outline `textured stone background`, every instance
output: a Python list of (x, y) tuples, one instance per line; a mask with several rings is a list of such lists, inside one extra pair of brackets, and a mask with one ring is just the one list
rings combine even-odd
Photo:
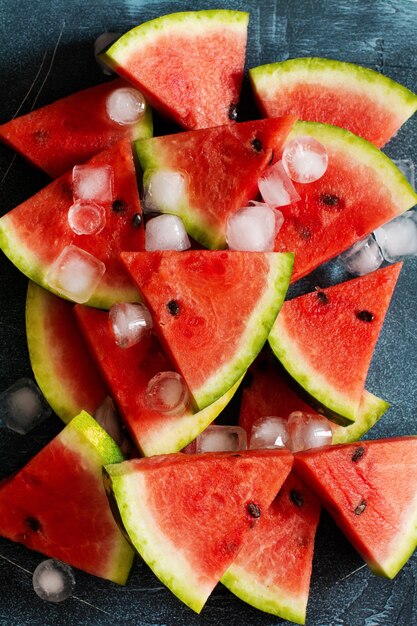
[[(9, 120), (18, 109), (23, 113), (80, 89), (101, 82), (103, 77), (93, 58), (92, 45), (95, 37), (106, 30), (123, 32), (143, 21), (177, 10), (222, 7), (220, 2), (171, 2), (128, 0), (49, 0), (0, 0), (0, 122)], [(325, 56), (354, 62), (374, 68), (416, 90), (417, 42), (417, 2), (413, 0), (305, 0), (249, 1), (229, 0), (224, 7), (251, 11), (247, 66), (302, 56)], [(0, 539), (0, 626), (60, 626), (133, 624), (144, 626), (253, 626), (275, 626), (283, 621), (250, 608), (219, 585), (200, 616), (196, 616), (174, 598), (141, 562), (136, 566), (127, 588), (122, 588), (77, 572), (76, 597), (56, 606), (44, 603), (33, 593), (30, 573), (43, 557)], [(309, 626), (417, 626), (417, 559), (413, 557), (394, 582), (374, 577), (327, 516), (323, 515), (317, 541), (308, 618)], [(372, 438), (415, 433), (416, 429), (417, 331), (415, 327), (417, 260), (406, 261), (371, 367), (367, 388), (392, 402), (392, 407), (372, 432)], [(25, 339), (24, 318), (26, 279), (2, 256), (0, 260), (0, 391), (22, 376), (31, 375)], [(0, 212), (5, 213), (42, 187), (48, 180), (5, 148), (0, 147)], [(0, 479), (19, 468), (61, 428), (58, 418), (54, 418), (25, 438), (0, 428)], [(417, 159), (417, 123), (416, 119), (408, 123), (386, 149), (390, 157)], [(331, 262), (298, 285), (292, 293), (339, 281), (345, 277), (337, 264)]]

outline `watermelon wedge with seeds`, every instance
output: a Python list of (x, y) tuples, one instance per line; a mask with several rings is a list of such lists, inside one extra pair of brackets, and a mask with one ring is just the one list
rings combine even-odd
[(207, 10), (176, 13), (164, 16), (140, 25), (125, 34), (100, 56), (115, 71), (141, 90), (152, 106), (187, 129), (203, 128), (225, 124), (235, 117), (235, 110), (238, 103), (244, 68), (247, 36), (248, 13), (228, 10)]
[(354, 422), (358, 416), (366, 378), (372, 356), (402, 265), (397, 263), (367, 275), (295, 298), (284, 304), (269, 337), (269, 342), (276, 356), (290, 375), (309, 396), (309, 402), (315, 402), (322, 412), (327, 412), (331, 417), (344, 423)]
[(246, 537), (265, 513), (292, 467), (292, 456), (290, 452), (269, 450), (237, 453), (209, 453), (198, 455), (175, 454), (136, 460), (104, 467), (108, 476), (105, 481), (118, 507), (123, 525), (134, 547), (162, 582), (181, 600), (196, 612), (200, 612), (211, 592), (240, 549)]
[(334, 446), (298, 453), (295, 457), (296, 468), (308, 485), (312, 487), (342, 530), (375, 574), (393, 578), (405, 564), (417, 546), (417, 483), (416, 479), (417, 437), (400, 437), (389, 439), (360, 442), (355, 444)]
[(0, 484), (0, 535), (46, 555), (63, 561), (86, 572), (124, 585), (132, 565), (134, 552), (115, 523), (109, 507), (102, 481), (102, 464), (122, 462), (124, 457), (114, 442), (89, 414), (82, 412), (70, 422), (58, 436), (44, 448), (21, 470)]
[(203, 409), (225, 394), (243, 375), (264, 344), (285, 297), (291, 274), (293, 259), (291, 254), (262, 253), (229, 251), (202, 251), (122, 253), (122, 258), (152, 314), (155, 331), (177, 370), (183, 377), (199, 410)]
[(301, 120), (325, 123), (342, 127), (381, 147), (395, 134), (400, 127), (417, 109), (417, 96), (405, 87), (386, 76), (373, 70), (350, 63), (320, 58), (299, 58), (252, 68), (248, 71), (256, 99), (262, 115), (269, 117), (274, 117), (291, 114)]

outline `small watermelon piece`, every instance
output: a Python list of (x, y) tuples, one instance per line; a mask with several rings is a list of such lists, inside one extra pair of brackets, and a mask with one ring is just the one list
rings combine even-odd
[[(243, 390), (239, 418), (239, 425), (245, 429), (249, 436), (254, 422), (262, 417), (275, 416), (286, 418), (294, 411), (299, 411), (309, 414), (315, 414), (316, 410), (311, 407), (292, 389), (287, 378), (275, 358), (271, 355), (263, 353), (259, 356), (249, 369)], [(366, 390), (364, 390), (361, 398), (357, 417), (354, 423), (346, 427), (331, 422), (334, 444), (352, 442), (357, 440), (365, 434), (380, 418), (389, 409), (389, 404)]]
[(124, 457), (115, 443), (90, 415), (81, 411), (68, 425), (19, 472), (0, 484), (0, 535), (46, 555), (63, 561), (86, 572), (124, 585), (132, 565), (134, 553), (113, 519), (102, 482), (102, 464), (122, 462)]
[(72, 243), (101, 260), (106, 266), (106, 271), (99, 285), (89, 302), (91, 306), (108, 308), (116, 301), (138, 301), (138, 294), (122, 265), (118, 256), (121, 250), (144, 250), (144, 228), (134, 228), (132, 217), (135, 213), (141, 214), (132, 150), (129, 140), (123, 140), (96, 156), (89, 163), (93, 165), (111, 165), (114, 172), (114, 189), (115, 199), (120, 201), (117, 206), (117, 210), (113, 210), (111, 205), (106, 207), (106, 225), (98, 235), (76, 235), (71, 229), (68, 223), (68, 210), (73, 203), (72, 192), (72, 176), (70, 172), (54, 181), (35, 195), (8, 213), (0, 219), (0, 247), (13, 263), (32, 280), (46, 289), (53, 291), (46, 281), (48, 270), (64, 248)]
[(139, 138), (152, 136), (152, 115), (150, 107), (146, 108), (144, 116), (138, 123), (128, 126), (123, 126), (111, 120), (106, 112), (106, 99), (113, 90), (128, 86), (125, 81), (118, 79), (76, 93), (20, 117), (14, 119), (0, 126), (0, 140), (18, 152), (36, 166), (42, 169), (53, 178), (59, 177), (75, 165), (83, 163), (121, 139), (126, 138), (132, 141)]
[(196, 612), (200, 612), (211, 592), (237, 554), (247, 535), (265, 513), (292, 467), (292, 455), (288, 451), (268, 451), (233, 453), (208, 453), (200, 455), (187, 455), (181, 454), (151, 457), (105, 467), (124, 527), (135, 548), (161, 581), (181, 600)]
[(336, 522), (375, 574), (393, 578), (408, 560), (417, 546), (417, 484), (416, 479), (417, 437), (402, 437), (389, 439), (362, 442), (355, 444), (334, 446), (298, 453), (295, 458), (296, 467), (307, 483), (312, 486)]
[(301, 199), (298, 203), (280, 207), (285, 221), (276, 237), (275, 246), (276, 251), (292, 251), (296, 254), (292, 282), (309, 273), (319, 265), (340, 253), (381, 225), (417, 204), (417, 195), (391, 160), (373, 145), (343, 129), (328, 125), (306, 122), (297, 122), (288, 136), (288, 140), (307, 135), (311, 136), (322, 144), (327, 150), (329, 161), (326, 173), (316, 182), (307, 184), (293, 183)]
[(153, 107), (188, 129), (204, 128), (228, 123), (233, 118), (239, 98), (244, 69), (248, 19), (248, 13), (228, 10), (211, 10), (205, 11), (175, 13), (141, 24), (124, 35), (100, 57), (118, 73), (140, 89)]
[(146, 392), (147, 386), (152, 377), (162, 371), (173, 371), (173, 366), (155, 335), (146, 336), (137, 344), (125, 350), (117, 346), (111, 331), (107, 313), (79, 305), (74, 309), (81, 329), (100, 370), (109, 387), (112, 396), (117, 403), (121, 415), (134, 441), (146, 456), (176, 452), (182, 449), (212, 422), (229, 402), (239, 385), (239, 381), (219, 399), (205, 409), (195, 414), (190, 410), (181, 415), (172, 415), (149, 409), (146, 400)]
[(284, 303), (279, 316), (270, 334), (269, 342), (276, 356), (288, 372), (310, 396), (310, 400), (320, 406), (335, 419), (352, 422), (357, 419), (366, 378), (372, 356), (402, 265), (398, 263), (356, 279), (304, 295)]
[(325, 123), (342, 127), (381, 147), (395, 134), (400, 127), (417, 109), (417, 96), (406, 88), (386, 76), (372, 70), (353, 64), (329, 59), (315, 58), (299, 58), (253, 68), (248, 71), (258, 105), (263, 115), (271, 117), (292, 114), (301, 120)]
[(302, 482), (295, 473), (291, 472), (277, 496), (254, 529), (247, 537), (236, 558), (221, 579), (222, 583), (237, 596), (251, 605), (261, 610), (300, 624), (304, 624), (309, 593), (315, 535), (319, 520), (321, 507), (317, 498)]
[[(293, 259), (292, 254), (260, 253), (229, 251), (209, 251), (201, 250), (182, 252), (122, 253), (122, 259), (136, 283), (153, 317), (155, 329), (167, 353), (186, 382), (196, 405), (200, 410), (210, 405), (223, 395), (241, 378), (264, 344), (284, 299), (291, 274)], [(173, 307), (168, 306), (173, 301), (178, 305), (172, 313)]]
[[(273, 150), (280, 151), (296, 119), (288, 115), (284, 118), (248, 122), (142, 140), (135, 143), (136, 151), (144, 173), (144, 185), (155, 171), (168, 169), (185, 173), (185, 192), (175, 213), (181, 217), (190, 235), (206, 247), (213, 248), (226, 247), (226, 220), (229, 215), (258, 195), (258, 179), (270, 162)], [(171, 213), (171, 208), (160, 206), (159, 211)]]
[(30, 361), (37, 382), (44, 396), (55, 412), (66, 424), (83, 409), (93, 414), (108, 394), (104, 382), (79, 330), (71, 303), (57, 297), (30, 281), (28, 287), (26, 303), (26, 330)]

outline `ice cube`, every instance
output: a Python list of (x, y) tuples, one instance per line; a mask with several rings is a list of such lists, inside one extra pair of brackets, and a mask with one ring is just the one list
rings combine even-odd
[(385, 224), (379, 228), (374, 232), (375, 239), (381, 250), (383, 256), (389, 262), (394, 262), (406, 257), (417, 255), (417, 213), (413, 211), (409, 211), (404, 214)]
[(112, 438), (120, 448), (122, 452), (125, 456), (129, 455), (132, 451), (133, 447), (123, 428), (121, 420), (117, 412), (112, 398), (108, 396), (103, 401), (94, 413), (94, 418), (100, 425)]
[(327, 170), (328, 162), (328, 156), (325, 147), (311, 136), (300, 136), (288, 142), (285, 146), (282, 157), (282, 162), (285, 170), (289, 177), (293, 180), (300, 183), (308, 183), (313, 182), (321, 178)]
[(106, 269), (104, 264), (94, 256), (78, 247), (71, 244), (63, 249), (50, 268), (45, 278), (46, 282), (52, 290), (62, 296), (78, 303), (83, 303), (88, 301), (92, 296), (104, 274)]
[(162, 210), (169, 212), (176, 212), (180, 206), (184, 197), (186, 189), (186, 177), (182, 172), (168, 169), (161, 169), (157, 170), (148, 170), (144, 180), (144, 194), (143, 209), (144, 213), (159, 212)]
[(283, 166), (282, 161), (278, 161), (266, 170), (260, 178), (258, 182), (258, 187), (264, 201), (272, 207), (278, 207), (288, 205), (299, 201), (300, 197), (294, 187)]
[(106, 212), (103, 206), (101, 206), (91, 201), (83, 201), (79, 200), (72, 204), (68, 212), (68, 222), (73, 232), (79, 235), (89, 235), (101, 233), (106, 223)]
[(20, 434), (25, 434), (29, 432), (52, 414), (51, 408), (46, 402), (43, 396), (34, 381), (28, 378), (21, 378), (11, 386), (0, 394), (0, 418), (8, 428)]
[(196, 453), (217, 452), (234, 452), (247, 449), (247, 440), (246, 431), (242, 428), (238, 426), (210, 425), (196, 438)]
[(183, 379), (178, 373), (170, 371), (157, 373), (149, 382), (146, 391), (146, 401), (150, 409), (163, 413), (174, 414), (184, 413), (187, 409), (189, 405), (189, 395), (187, 387)]
[(300, 411), (296, 411), (291, 413), (288, 419), (288, 428), (290, 436), (290, 447), (293, 452), (297, 452), (332, 444), (333, 432), (329, 421), (323, 416), (316, 414), (308, 414)]
[(411, 159), (401, 159), (397, 160), (393, 160), (393, 162), (397, 167), (404, 175), (407, 180), (411, 186), (415, 189), (415, 165)]
[(252, 449), (275, 448), (280, 448), (289, 447), (289, 435), (287, 423), (287, 420), (277, 416), (266, 416), (257, 420), (253, 423), (251, 431), (249, 448)]
[(60, 561), (53, 559), (48, 559), (41, 562), (36, 568), (33, 574), (33, 588), (37, 595), (43, 600), (56, 603), (64, 601), (71, 596), (75, 587), (75, 580), (72, 568), (68, 565)]
[(75, 201), (80, 200), (92, 201), (98, 204), (110, 204), (113, 200), (114, 172), (112, 167), (109, 165), (95, 166), (87, 164), (74, 166), (72, 173), (72, 180), (73, 198)]
[(274, 250), (274, 245), (275, 237), (282, 225), (283, 219), (282, 213), (265, 204), (258, 203), (255, 205), (248, 206), (240, 209), (228, 218), (226, 226), (226, 240), (230, 249), (237, 250), (266, 252)]
[(338, 257), (340, 261), (348, 272), (354, 275), (361, 276), (376, 270), (381, 266), (383, 259), (380, 249), (373, 236), (371, 235), (356, 243), (349, 249)]
[(106, 108), (109, 118), (118, 124), (123, 126), (135, 124), (140, 121), (144, 114), (146, 109), (146, 102), (144, 97), (141, 92), (133, 88), (127, 87), (121, 87), (110, 93), (106, 101)]
[(110, 75), (114, 73), (111, 69), (102, 59), (98, 58), (98, 56), (121, 36), (121, 33), (109, 32), (104, 32), (95, 39), (94, 46), (94, 53), (96, 61), (99, 66), (102, 70), (105, 75)]
[(191, 244), (183, 223), (181, 219), (174, 215), (164, 214), (153, 218), (147, 222), (145, 233), (145, 248), (147, 251), (164, 250), (171, 250), (182, 251), (190, 248)]
[(115, 338), (116, 344), (120, 347), (124, 349), (128, 348), (138, 343), (152, 328), (153, 324), (151, 315), (147, 307), (143, 304), (117, 303), (112, 306), (109, 312), (109, 318), (110, 326)]

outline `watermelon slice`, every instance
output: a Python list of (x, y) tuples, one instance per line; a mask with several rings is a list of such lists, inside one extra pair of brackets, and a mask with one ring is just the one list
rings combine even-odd
[(29, 282), (26, 303), (26, 330), (30, 361), (37, 382), (44, 396), (57, 415), (67, 423), (83, 409), (92, 414), (108, 394), (101, 376), (79, 331), (73, 312), (73, 308), (70, 303), (55, 296), (32, 282)]
[(301, 296), (285, 303), (269, 337), (269, 341), (274, 353), (288, 372), (310, 396), (310, 400), (319, 405), (335, 419), (351, 422), (357, 419), (366, 378), (372, 356), (402, 265), (398, 263), (372, 273), (341, 284)]
[[(144, 173), (144, 181), (145, 187), (152, 176), (157, 170), (171, 170), (185, 173), (185, 189), (175, 214), (181, 217), (190, 235), (206, 247), (213, 248), (225, 247), (226, 220), (229, 215), (258, 195), (258, 179), (271, 160), (273, 150), (281, 150), (285, 140), (294, 123), (295, 118), (288, 116), (284, 118), (249, 122), (137, 141), (134, 145)], [(158, 206), (158, 210), (169, 213), (173, 212), (171, 207)]]
[(153, 316), (155, 329), (167, 353), (187, 383), (196, 405), (200, 410), (211, 404), (226, 393), (245, 372), (262, 347), (274, 322), (285, 296), (291, 273), (293, 258), (291, 254), (259, 253), (228, 251), (201, 251), (180, 252), (122, 253), (122, 259), (135, 281)]
[(140, 89), (153, 107), (188, 129), (202, 128), (224, 124), (235, 118), (244, 69), (248, 19), (248, 13), (226, 10), (211, 10), (205, 11), (176, 13), (164, 16), (138, 26), (124, 35), (100, 57), (116, 71)]
[(417, 484), (416, 480), (417, 436), (360, 442), (356, 444), (333, 446), (297, 454), (295, 460), (297, 469), (315, 490), (332, 516), (375, 574), (393, 578), (408, 560), (417, 545)]
[(320, 515), (320, 504), (316, 497), (304, 485), (292, 471), (277, 496), (246, 540), (233, 563), (222, 577), (221, 582), (241, 599), (259, 609), (297, 623), (304, 625), (310, 584), (315, 535)]
[(116, 524), (109, 508), (102, 482), (102, 464), (122, 462), (123, 456), (118, 447), (89, 414), (83, 412), (70, 422), (59, 435), (42, 450), (19, 472), (0, 484), (0, 535), (54, 558), (61, 560), (88, 573), (122, 584), (126, 582), (133, 560), (133, 551)]
[(119, 250), (139, 250), (144, 248), (144, 228), (135, 228), (132, 217), (135, 213), (141, 214), (132, 152), (129, 140), (122, 140), (105, 151), (94, 157), (89, 163), (93, 165), (111, 165), (114, 172), (114, 189), (115, 199), (121, 201), (106, 207), (106, 225), (99, 235), (76, 235), (69, 226), (67, 216), (69, 208), (73, 202), (70, 172), (51, 183), (45, 188), (0, 219), (0, 246), (13, 263), (32, 280), (47, 289), (53, 291), (46, 281), (48, 271), (63, 249), (69, 244), (73, 244), (100, 259), (106, 266), (106, 271), (98, 287), (89, 301), (89, 305), (108, 308), (116, 301), (138, 301), (138, 294), (119, 260)]
[(174, 594), (196, 612), (200, 612), (209, 595), (238, 552), (248, 532), (265, 513), (292, 467), (292, 456), (290, 452), (269, 450), (237, 453), (208, 453), (200, 455), (175, 454), (136, 460), (106, 467), (122, 521), (133, 545), (158, 577)]
[(147, 106), (144, 117), (137, 123), (129, 126), (123, 126), (111, 120), (106, 113), (106, 100), (112, 91), (128, 85), (122, 80), (117, 80), (83, 90), (25, 115), (12, 120), (0, 126), (0, 139), (22, 155), (36, 166), (42, 169), (53, 178), (60, 176), (77, 164), (85, 162), (114, 143), (124, 138), (131, 140), (152, 136), (152, 110)]
[(380, 147), (384, 145), (397, 131), (400, 127), (417, 109), (417, 96), (406, 88), (378, 72), (353, 64), (329, 59), (315, 58), (299, 58), (253, 68), (249, 72), (257, 103), (263, 115), (271, 117), (292, 114), (302, 120), (326, 123), (345, 128)]
[(205, 409), (195, 414), (191, 410), (181, 415), (172, 415), (151, 410), (146, 403), (146, 390), (151, 377), (162, 371), (173, 371), (173, 366), (166, 355), (157, 338), (153, 335), (146, 336), (137, 344), (125, 350), (117, 346), (111, 332), (107, 313), (78, 305), (75, 308), (76, 316), (96, 362), (109, 386), (112, 396), (116, 401), (121, 415), (134, 441), (146, 456), (176, 452), (182, 449), (213, 421), (228, 403), (239, 386), (240, 380), (219, 399)]
[(292, 282), (309, 273), (319, 265), (346, 249), (381, 225), (417, 204), (417, 195), (401, 173), (386, 156), (371, 144), (345, 130), (327, 125), (298, 121), (289, 135), (288, 140), (309, 134), (325, 146), (329, 157), (328, 169), (322, 178), (315, 182), (307, 184), (293, 183), (301, 199), (298, 203), (279, 208), (284, 215), (284, 223), (276, 238), (276, 251), (292, 251), (296, 254)]
[[(292, 389), (283, 370), (274, 357), (265, 351), (253, 363), (244, 382), (239, 419), (239, 425), (245, 429), (249, 436), (254, 422), (263, 417), (271, 416), (288, 417), (293, 411), (299, 411), (309, 414), (315, 414), (316, 410), (311, 407)], [(354, 423), (346, 427), (331, 422), (334, 444), (352, 442), (357, 440), (365, 434), (376, 423), (389, 407), (387, 402), (364, 390), (361, 398), (357, 417)]]

